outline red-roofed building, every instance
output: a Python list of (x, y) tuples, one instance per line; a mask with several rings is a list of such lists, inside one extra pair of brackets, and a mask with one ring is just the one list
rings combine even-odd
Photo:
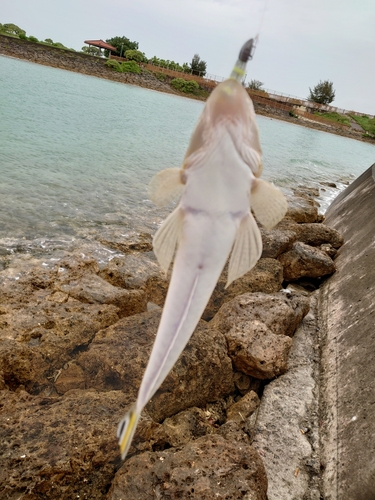
[(117, 50), (117, 49), (104, 41), (100, 39), (101, 40), (88, 40), (84, 41), (84, 43), (89, 45), (90, 46), (98, 47), (100, 49), (104, 49), (109, 50), (110, 53), (118, 51)]

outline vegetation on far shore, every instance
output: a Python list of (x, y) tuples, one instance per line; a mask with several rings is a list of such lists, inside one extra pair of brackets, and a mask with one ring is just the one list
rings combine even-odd
[(315, 112), (314, 114), (318, 116), (326, 119), (333, 122), (350, 126), (351, 123), (349, 118), (347, 116), (340, 114), (336, 112)]

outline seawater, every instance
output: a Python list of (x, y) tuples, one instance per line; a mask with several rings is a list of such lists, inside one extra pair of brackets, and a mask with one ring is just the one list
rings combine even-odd
[[(48, 266), (48, 259), (57, 259), (66, 251), (85, 245), (103, 261), (111, 257), (112, 252), (98, 241), (123, 236), (139, 231), (153, 231), (170, 210), (157, 210), (147, 198), (147, 184), (154, 174), (164, 168), (180, 166), (192, 131), (204, 106), (202, 102), (43, 66), (0, 56), (0, 257), (18, 254), (43, 256)], [(322, 210), (336, 193), (359, 175), (375, 161), (375, 147), (365, 143), (259, 116), (258, 121), (264, 158), (264, 177), (287, 190), (298, 185), (319, 186), (322, 190)], [(337, 183), (337, 191), (323, 185), (328, 182)]]

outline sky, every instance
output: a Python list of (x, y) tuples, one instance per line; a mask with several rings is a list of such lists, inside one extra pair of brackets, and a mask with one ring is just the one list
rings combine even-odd
[(190, 62), (196, 52), (207, 64), (207, 73), (221, 77), (228, 77), (244, 41), (258, 34), (259, 38), (253, 60), (248, 63), (247, 80), (256, 79), (264, 83), (264, 88), (305, 99), (313, 87), (322, 80), (330, 80), (337, 94), (332, 105), (340, 108), (375, 115), (375, 0), (125, 0), (0, 0), (0, 23), (14, 23), (25, 30), (28, 36), (32, 35), (41, 40), (51, 38), (79, 51), (87, 39), (107, 39), (116, 36), (124, 36), (139, 43), (139, 49), (150, 58), (154, 56), (179, 62)]

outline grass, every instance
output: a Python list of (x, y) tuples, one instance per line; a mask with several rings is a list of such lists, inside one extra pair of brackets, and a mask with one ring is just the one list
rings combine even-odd
[(369, 133), (370, 134), (375, 135), (375, 118), (369, 118), (369, 117), (365, 115), (359, 116), (354, 115), (350, 115), (352, 119), (356, 121), (363, 129), (365, 131)]
[(318, 112), (313, 113), (318, 116), (334, 122), (350, 126), (350, 120), (347, 116), (339, 114), (340, 113), (334, 112), (328, 112), (324, 113)]

